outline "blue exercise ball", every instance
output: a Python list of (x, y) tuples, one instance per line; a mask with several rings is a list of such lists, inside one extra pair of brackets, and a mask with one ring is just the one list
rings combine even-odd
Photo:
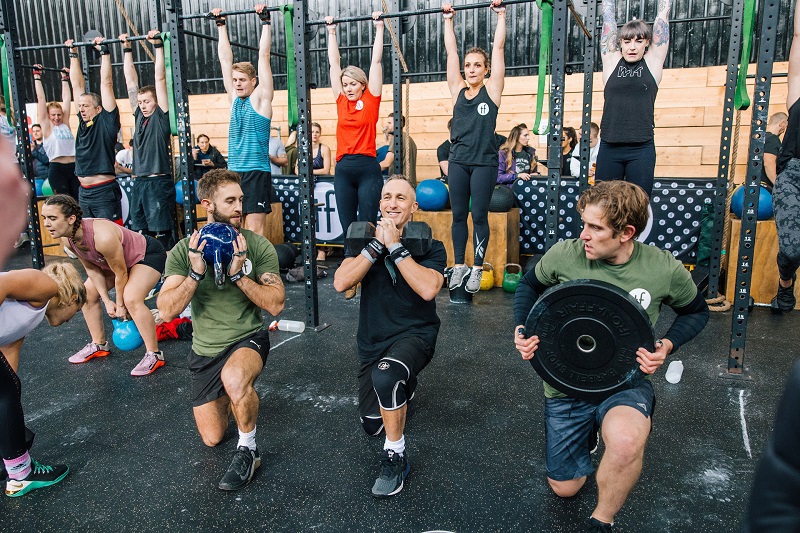
[[(757, 208), (757, 220), (770, 220), (774, 215), (772, 200), (772, 195), (769, 190), (762, 186), (759, 194)], [(734, 192), (731, 199), (731, 210), (740, 220), (743, 216), (743, 204), (745, 192), (744, 185), (740, 185)]]
[(449, 196), (447, 187), (444, 183), (437, 179), (428, 179), (420, 182), (416, 188), (416, 198), (420, 209), (428, 211), (441, 211), (447, 204)]
[[(180, 180), (175, 183), (176, 201), (177, 205), (183, 205), (184, 198), (183, 193), (183, 182), (184, 181)], [(195, 199), (196, 203), (199, 203), (199, 199), (197, 196), (197, 183), (195, 180)]]
[(36, 178), (34, 181), (35, 183), (35, 192), (36, 196), (44, 196), (43, 193), (43, 187), (45, 180), (45, 179)]
[(116, 319), (112, 320), (114, 328), (112, 339), (115, 346), (122, 351), (129, 351), (137, 349), (144, 345), (144, 341), (135, 324), (132, 320), (122, 321)]
[(213, 269), (215, 282), (218, 288), (222, 288), (234, 253), (233, 244), (238, 235), (237, 231), (232, 225), (219, 222), (213, 222), (201, 227), (200, 232), (198, 246), (201, 246), (205, 241), (205, 246), (203, 249), (203, 256), (206, 263), (209, 267)]

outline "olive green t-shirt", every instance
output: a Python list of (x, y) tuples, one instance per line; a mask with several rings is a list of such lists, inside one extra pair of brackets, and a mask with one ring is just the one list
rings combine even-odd
[[(214, 357), (230, 345), (262, 329), (263, 325), (261, 309), (254, 303), (233, 283), (227, 277), (222, 289), (218, 289), (214, 281), (213, 267), (209, 266), (191, 301), (193, 328), (193, 338), (192, 349), (198, 355), (206, 357)], [(260, 276), (267, 272), (278, 274), (279, 270), (278, 258), (273, 245), (264, 237), (243, 228), (241, 232), (247, 243), (247, 258), (243, 269), (246, 276), (257, 282)], [(177, 243), (168, 256), (165, 273), (166, 277), (173, 275), (187, 276), (190, 268), (187, 237)]]
[[(623, 264), (615, 265), (602, 261), (587, 259), (581, 239), (571, 239), (556, 243), (542, 258), (535, 268), (536, 277), (544, 285), (551, 286), (576, 279), (590, 279), (608, 282), (626, 291), (643, 306), (652, 324), (656, 324), (663, 303), (673, 307), (682, 307), (690, 304), (696, 296), (697, 288), (687, 270), (670, 252), (634, 241), (634, 249), (629, 261)], [(545, 394), (548, 398), (563, 397), (567, 396), (544, 382)]]

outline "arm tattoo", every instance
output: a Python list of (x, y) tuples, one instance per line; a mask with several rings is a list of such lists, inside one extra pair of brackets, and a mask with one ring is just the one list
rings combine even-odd
[(654, 22), (653, 34), (653, 38), (652, 42), (654, 46), (664, 46), (669, 44), (669, 25), (664, 19), (659, 18)]
[(261, 284), (267, 286), (282, 286), (283, 284), (280, 277), (276, 274), (269, 272), (265, 272), (267, 273), (262, 274), (259, 280), (260, 280)]
[(615, 11), (615, 4), (614, 0), (603, 0), (602, 8), (603, 12), (603, 29), (601, 37), (601, 50), (603, 55), (617, 51), (618, 49), (617, 27)]
[(128, 95), (131, 108), (132, 112), (134, 112), (138, 106), (138, 89), (129, 89), (128, 91)]
[(659, 0), (658, 3), (657, 12), (660, 13), (666, 10), (670, 10), (670, 0)]

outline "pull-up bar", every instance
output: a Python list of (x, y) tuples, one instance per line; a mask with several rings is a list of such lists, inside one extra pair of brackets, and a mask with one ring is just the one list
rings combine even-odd
[[(429, 8), (417, 10), (412, 10), (387, 13), (381, 13), (377, 20), (392, 18), (412, 16), (432, 14), (442, 14), (444, 13), (441, 7)], [(360, 15), (358, 16), (335, 18), (332, 22), (333, 24), (350, 22), (374, 20), (371, 15)], [(452, 6), (453, 11), (458, 11), (485, 8), (492, 6), (492, 2), (481, 2), (468, 5)], [(535, 3), (536, 0), (504, 0), (501, 5), (496, 7), (504, 7), (510, 5), (526, 3)], [(324, 18), (319, 20), (308, 21), (306, 25), (326, 25)]]
[[(187, 30), (183, 30), (184, 34), (193, 36), (216, 42), (218, 42), (218, 37), (208, 35), (203, 33)], [(231, 46), (254, 51), (258, 52), (260, 48), (253, 46), (244, 44), (232, 41), (230, 41)], [(270, 54), (276, 57), (286, 58), (286, 54), (278, 52), (271, 51)]]
[(21, 64), (20, 66), (23, 68), (35, 70), (39, 70), (43, 71), (64, 73), (64, 70), (62, 69), (50, 67), (39, 66), (27, 64)]
[[(119, 39), (105, 39), (99, 43), (91, 42), (73, 42), (71, 47), (94, 47), (92, 46), (122, 43), (123, 41)], [(17, 47), (16, 50), (25, 51), (35, 50), (54, 49), (68, 48), (66, 44), (61, 44), (45, 45), (29, 46)], [(148, 38), (145, 34), (140, 36), (133, 36), (126, 39), (127, 42), (132, 42), (145, 40)]]
[[(237, 15), (258, 14), (253, 8), (246, 10), (238, 10), (223, 12), (218, 16), (214, 16), (211, 12), (188, 14), (180, 16), (180, 20), (198, 19), (205, 18), (213, 20), (218, 18)], [(261, 13), (266, 11), (271, 12), (277, 12), (281, 10), (281, 8), (277, 6), (265, 7)]]

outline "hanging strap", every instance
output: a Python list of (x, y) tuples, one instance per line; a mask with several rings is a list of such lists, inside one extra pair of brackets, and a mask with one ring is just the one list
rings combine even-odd
[(538, 70), (538, 81), (535, 122), (534, 131), (537, 135), (543, 135), (548, 133), (549, 129), (549, 120), (542, 121), (542, 114), (545, 98), (545, 93), (547, 85), (547, 75), (550, 64), (551, 57), (552, 37), (553, 15), (553, 7), (551, 1), (543, 0), (536, 0), (542, 12), (541, 19), (540, 46)]
[(739, 72), (735, 94), (734, 105), (737, 110), (745, 110), (749, 108), (751, 101), (748, 93), (746, 80), (753, 39), (753, 30), (756, 12), (756, 0), (745, 0), (742, 39), (742, 48)]
[(173, 84), (173, 74), (171, 54), (171, 41), (169, 32), (162, 32), (161, 37), (164, 48), (165, 65), (168, 103), (168, 108), (170, 123), (171, 135), (178, 136), (177, 117), (177, 111), (175, 103)]
[(9, 73), (8, 60), (6, 52), (6, 47), (4, 39), (0, 34), (0, 54), (2, 57), (0, 58), (2, 74), (2, 90), (5, 98), (5, 102), (7, 111), (8, 122), (13, 124), (14, 119), (13, 116), (13, 104), (11, 94), (9, 79)]
[(283, 13), (286, 38), (286, 50), (287, 62), (286, 66), (287, 78), (288, 116), (289, 128), (296, 127), (299, 121), (297, 101), (296, 70), (294, 51), (293, 24), (293, 5), (284, 5), (279, 7), (280, 11)]

